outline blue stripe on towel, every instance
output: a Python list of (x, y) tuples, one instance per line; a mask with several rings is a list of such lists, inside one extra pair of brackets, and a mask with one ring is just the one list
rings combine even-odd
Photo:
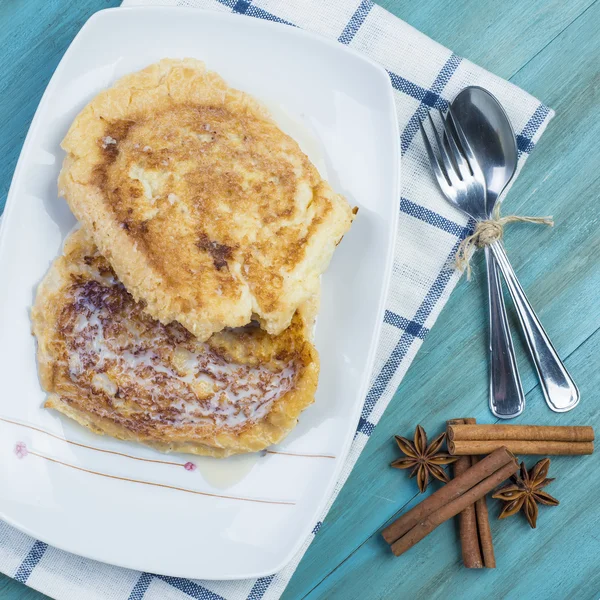
[(539, 128), (549, 114), (550, 109), (541, 103), (525, 126), (521, 133), (517, 135), (517, 146), (519, 153), (530, 153), (533, 149), (535, 145), (532, 139)]
[(462, 235), (464, 227), (450, 220), (435, 212), (405, 198), (401, 198), (400, 207), (401, 212), (425, 222), (453, 235), (458, 236)]
[(193, 598), (196, 600), (225, 600), (223, 597), (190, 580), (182, 578), (158, 575), (154, 575), (154, 577), (158, 578), (175, 588)]
[(261, 600), (268, 588), (270, 584), (274, 577), (274, 575), (267, 576), (257, 579), (252, 588), (246, 600)]
[(384, 322), (403, 330), (410, 335), (422, 339), (429, 333), (429, 329), (414, 321), (405, 318), (391, 311), (386, 309), (384, 318)]
[(26, 583), (29, 577), (41, 559), (48, 547), (46, 543), (39, 541), (35, 541), (29, 552), (18, 568), (14, 576), (14, 579), (22, 583)]
[(141, 573), (139, 578), (132, 590), (127, 600), (142, 600), (153, 578), (153, 575), (149, 573), (144, 572)]
[(456, 55), (452, 53), (436, 77), (431, 87), (422, 98), (417, 98), (421, 102), (418, 108), (409, 121), (401, 135), (401, 151), (403, 155), (408, 149), (419, 127), (419, 123), (426, 115), (429, 108), (436, 108), (445, 109), (448, 105), (447, 101), (441, 97), (441, 93), (448, 82), (458, 67), (462, 59)]
[(362, 1), (356, 10), (340, 36), (339, 36), (338, 41), (346, 45), (350, 43), (365, 20), (373, 6), (373, 2), (370, 0), (362, 0)]

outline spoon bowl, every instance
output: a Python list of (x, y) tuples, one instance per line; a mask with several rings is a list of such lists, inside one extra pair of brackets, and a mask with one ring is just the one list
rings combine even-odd
[(485, 89), (475, 86), (470, 86), (461, 91), (452, 102), (452, 112), (466, 136), (484, 174), (487, 188), (487, 214), (491, 215), (498, 198), (511, 180), (517, 170), (518, 154), (515, 134), (506, 112), (496, 98)]

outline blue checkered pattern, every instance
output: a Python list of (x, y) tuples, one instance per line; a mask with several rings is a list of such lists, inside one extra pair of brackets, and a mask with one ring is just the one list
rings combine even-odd
[[(387, 69), (396, 99), (402, 157), (402, 196), (399, 200), (398, 241), (391, 287), (376, 364), (348, 461), (322, 520), (350, 472), (423, 340), (428, 333), (459, 277), (452, 264), (459, 243), (472, 229), (472, 224), (445, 203), (432, 180), (424, 151), (417, 135), (419, 123), (430, 109), (444, 109), (452, 97), (465, 85), (476, 84), (488, 88), (503, 102), (518, 134), (519, 171), (552, 116), (552, 111), (524, 92), (450, 52), (367, 0), (305, 0), (301, 3), (290, 0), (124, 0), (125, 5), (154, 4), (192, 6), (231, 12), (314, 30), (364, 52)], [(320, 519), (296, 558), (282, 572), (255, 580), (234, 582), (203, 582), (130, 571), (81, 559), (55, 550), (0, 523), (0, 570), (57, 598), (101, 597), (118, 600), (162, 600), (166, 598), (191, 598), (201, 600), (271, 600), (279, 598), (302, 556), (323, 524)]]

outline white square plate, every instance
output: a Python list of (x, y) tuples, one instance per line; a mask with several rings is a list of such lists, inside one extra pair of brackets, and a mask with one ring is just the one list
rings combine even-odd
[[(59, 65), (41, 101), (25, 143), (10, 190), (0, 241), (0, 480), (0, 518), (27, 533), (61, 549), (112, 564), (167, 575), (206, 579), (236, 579), (263, 576), (281, 570), (299, 549), (323, 511), (346, 458), (363, 405), (383, 317), (384, 304), (392, 264), (399, 195), (399, 159), (397, 126), (391, 86), (384, 70), (348, 48), (294, 28), (247, 17), (181, 8), (120, 8), (97, 12), (80, 31)], [(45, 395), (39, 386), (29, 314), (36, 288), (75, 222), (64, 201), (57, 199), (56, 179), (64, 156), (59, 145), (73, 118), (91, 98), (122, 76), (168, 56), (200, 58), (230, 83), (301, 121), (322, 147), (325, 168), (332, 186), (360, 208), (357, 219), (337, 251), (322, 283), (322, 303), (316, 331), (316, 344), (321, 357), (321, 375), (315, 404), (302, 414), (299, 425), (280, 446), (265, 454), (217, 460), (181, 455), (164, 455), (144, 447), (96, 435), (42, 407)]]

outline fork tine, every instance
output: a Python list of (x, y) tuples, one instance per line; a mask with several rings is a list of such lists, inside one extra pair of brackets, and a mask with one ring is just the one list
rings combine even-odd
[[(465, 160), (458, 147), (453, 133), (449, 124), (442, 111), (438, 109), (440, 116), (443, 125), (451, 155), (451, 156), (455, 163), (460, 177), (463, 180), (467, 179), (471, 174), (470, 166), (469, 162)], [(454, 126), (454, 121), (452, 123)]]
[(484, 176), (482, 171), (471, 147), (466, 137), (462, 128), (454, 116), (451, 109), (449, 108), (448, 113), (448, 117), (452, 124), (453, 128), (456, 133), (459, 142), (461, 146), (470, 169), (474, 176), (480, 180), (484, 180)]
[(427, 114), (431, 127), (433, 130), (439, 153), (441, 157), (448, 181), (452, 185), (456, 185), (460, 176), (456, 171), (456, 170), (437, 131), (436, 127), (429, 111), (428, 110)]
[(430, 143), (422, 123), (420, 120), (419, 125), (431, 166), (432, 169), (440, 187), (444, 193), (446, 193), (450, 184), (446, 174), (437, 157)]

